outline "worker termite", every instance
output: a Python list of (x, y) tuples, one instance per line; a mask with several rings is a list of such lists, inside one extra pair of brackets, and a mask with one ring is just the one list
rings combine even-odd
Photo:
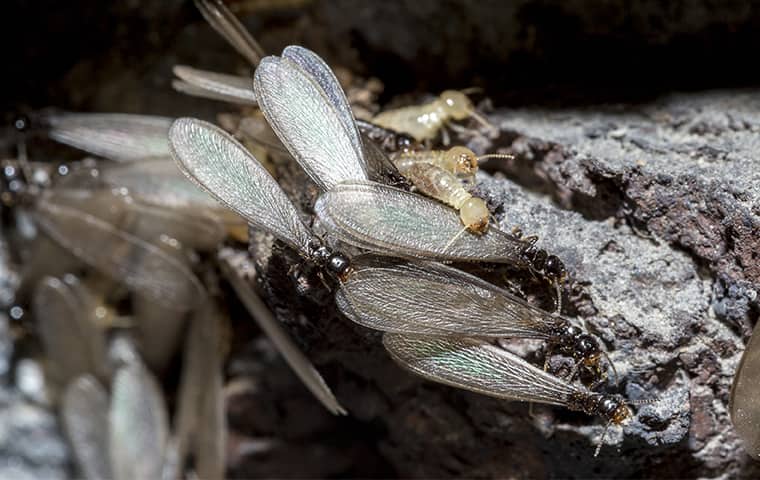
[(630, 421), (632, 413), (626, 402), (620, 396), (595, 393), (583, 387), (558, 378), (531, 365), (516, 355), (483, 341), (464, 338), (424, 337), (387, 333), (383, 337), (383, 344), (394, 360), (406, 369), (431, 381), (503, 399), (563, 406), (571, 410), (579, 411), (592, 415), (600, 415), (608, 422), (594, 455), (599, 454), (608, 426), (613, 424), (622, 426)]
[(451, 261), (507, 263), (527, 267), (557, 284), (563, 280), (566, 272), (560, 259), (536, 247), (535, 239), (523, 240), (494, 228), (481, 235), (468, 234), (453, 210), (439, 203), (412, 193), (370, 181), (372, 176), (360, 135), (343, 92), (326, 64), (312, 52), (301, 47), (292, 46), (284, 49), (282, 57), (265, 57), (255, 72), (254, 85), (262, 111), (277, 135), (290, 153), (323, 191), (313, 208), (321, 223), (336, 239), (354, 246), (391, 256), (430, 258), (442, 261)]
[(474, 105), (463, 91), (448, 90), (441, 93), (438, 98), (428, 103), (416, 106), (411, 106), (383, 111), (371, 119), (372, 123), (391, 130), (411, 135), (415, 140), (420, 142), (434, 139), (444, 126), (451, 126), (451, 120), (462, 120), (471, 117), (492, 131), (496, 128), (484, 117), (476, 111)]
[(479, 159), (492, 157), (511, 158), (511, 155), (503, 155), (495, 154), (478, 157), (472, 151), (465, 147), (454, 147), (448, 150), (406, 151), (394, 156), (393, 161), (401, 174), (408, 178), (415, 187), (422, 193), (448, 205), (459, 211), (461, 220), (468, 230), (475, 233), (484, 233), (489, 225), (490, 212), (484, 200), (471, 194), (464, 186), (460, 178), (469, 183), (474, 183), (474, 176), (477, 170)]

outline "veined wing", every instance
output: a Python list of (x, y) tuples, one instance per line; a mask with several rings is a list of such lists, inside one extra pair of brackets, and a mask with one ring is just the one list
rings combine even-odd
[(263, 60), (254, 74), (254, 87), (261, 110), (272, 128), (294, 158), (322, 190), (328, 190), (341, 181), (369, 179), (362, 149), (356, 142), (356, 131), (346, 127), (345, 118), (335, 106), (317, 81), (292, 60), (270, 56)]
[(56, 204), (52, 201), (43, 198), (38, 202), (35, 216), (39, 225), (47, 235), (83, 262), (162, 305), (177, 310), (186, 310), (191, 309), (205, 298), (204, 289), (194, 274), (181, 262), (165, 254), (161, 249), (98, 218), (75, 208)]
[(170, 156), (167, 135), (172, 119), (167, 117), (124, 114), (96, 114), (62, 113), (45, 116), (45, 120), (50, 126), (49, 136), (55, 140), (99, 156), (118, 161), (132, 161), (155, 157), (166, 157)]
[(195, 5), (210, 25), (239, 53), (248, 60), (251, 65), (256, 66), (265, 54), (262, 48), (234, 15), (224, 4), (221, 0), (195, 0)]
[(138, 362), (118, 369), (113, 382), (109, 418), (110, 432), (108, 445), (114, 478), (118, 480), (138, 479), (159, 479), (163, 470), (169, 437), (168, 418), (163, 396), (156, 380), (144, 366)]
[(421, 337), (387, 333), (383, 337), (383, 344), (394, 360), (406, 369), (429, 380), (486, 395), (505, 399), (559, 405), (566, 405), (571, 395), (579, 393), (585, 390), (553, 376), (530, 364), (523, 359), (507, 351), (496, 347), (486, 342), (464, 338)]
[(80, 472), (85, 479), (94, 480), (112, 478), (107, 450), (109, 430), (108, 417), (109, 400), (107, 392), (92, 375), (83, 375), (71, 382), (63, 394), (61, 405), (61, 413), (63, 425), (72, 447)]
[(332, 105), (343, 124), (347, 133), (351, 138), (353, 145), (361, 151), (362, 141), (353, 113), (344, 91), (331, 69), (320, 57), (310, 50), (299, 46), (295, 45), (286, 47), (282, 53), (282, 58), (291, 61), (296, 64), (305, 72), (320, 86), (324, 95)]
[(730, 410), (732, 422), (737, 433), (742, 440), (745, 450), (756, 460), (760, 454), (760, 385), (758, 374), (760, 370), (760, 327), (756, 326), (743, 354), (735, 375), (730, 395)]
[(177, 64), (173, 69), (174, 74), (181, 79), (173, 81), (172, 85), (176, 90), (190, 95), (244, 105), (256, 105), (257, 101), (253, 91), (253, 78), (226, 74), (203, 70)]
[(221, 129), (209, 123), (194, 119), (184, 118), (173, 123), (169, 136), (172, 152), (181, 169), (189, 178), (197, 183), (220, 202), (236, 212), (252, 224), (270, 232), (300, 251), (305, 251), (312, 237), (311, 233), (301, 220), (299, 213), (277, 183), (250, 153), (232, 137)]
[(345, 182), (322, 194), (316, 202), (314, 209), (320, 221), (332, 235), (341, 241), (365, 249), (392, 256), (430, 258), (442, 261), (480, 261), (524, 265), (521, 254), (530, 244), (508, 235), (493, 227), (485, 234), (479, 235), (464, 231), (459, 217), (454, 210), (435, 201), (403, 190), (371, 182)]
[(432, 262), (404, 260), (373, 256), (363, 256), (352, 259), (353, 271), (336, 293), (336, 303), (343, 313), (353, 321), (367, 327), (386, 332), (426, 335), (449, 336), (546, 338), (559, 319), (533, 306), (504, 290), (460, 270)]

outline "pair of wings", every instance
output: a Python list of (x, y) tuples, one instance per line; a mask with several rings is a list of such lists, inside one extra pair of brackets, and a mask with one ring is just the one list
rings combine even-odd
[[(345, 96), (332, 71), (315, 53), (301, 47), (292, 46), (285, 49), (281, 57), (265, 57), (254, 74), (254, 91), (265, 117), (286, 148), (324, 192), (315, 206), (315, 212), (334, 237), (349, 244), (393, 256), (430, 258), (446, 261), (489, 261), (521, 264), (520, 255), (528, 244), (495, 229), (479, 236), (463, 232), (459, 218), (453, 210), (430, 199), (371, 181), (380, 178), (387, 158), (370, 142), (363, 142)], [(199, 120), (179, 119), (169, 133), (172, 150), (183, 171), (210, 194), (253, 224), (271, 232), (301, 251), (305, 250), (310, 235), (295, 210), (274, 180), (245, 148), (219, 128)]]
[(180, 388), (178, 408), (174, 422), (175, 432), (171, 434), (167, 409), (161, 388), (155, 378), (139, 359), (133, 358), (118, 368), (112, 380), (110, 394), (93, 375), (85, 373), (72, 380), (64, 392), (61, 401), (61, 412), (65, 431), (71, 442), (82, 476), (88, 479), (111, 478), (122, 480), (137, 478), (179, 478), (186, 453), (193, 450), (196, 474), (201, 478), (221, 478), (224, 473), (224, 446), (225, 430), (222, 369), (220, 353), (218, 319), (213, 317), (213, 309), (201, 308), (194, 316), (188, 332)]

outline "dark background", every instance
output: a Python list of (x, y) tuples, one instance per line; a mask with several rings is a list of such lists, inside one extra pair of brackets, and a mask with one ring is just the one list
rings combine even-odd
[[(570, 1), (370, 1), (246, 0), (229, 2), (268, 51), (279, 52), (285, 45), (297, 42), (317, 51), (332, 63), (381, 78), (387, 87), (383, 100), (407, 91), (434, 92), (450, 87), (483, 86), (497, 105), (641, 100), (668, 91), (757, 85), (760, 14), (757, 2), (692, 1), (598, 2)], [(190, 102), (170, 91), (171, 66), (176, 62), (242, 74), (246, 64), (207, 26), (189, 0), (151, 0), (105, 2), (97, 0), (27, 1), (5, 1), (0, 28), (0, 50), (5, 63), (0, 109), (7, 112), (51, 106), (82, 111), (121, 111), (162, 114), (198, 114), (198, 102)]]

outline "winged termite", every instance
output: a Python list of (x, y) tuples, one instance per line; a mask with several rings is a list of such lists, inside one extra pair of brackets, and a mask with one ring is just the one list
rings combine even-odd
[(454, 268), (427, 261), (406, 261), (384, 257), (362, 256), (352, 260), (352, 271), (336, 294), (336, 302), (341, 311), (350, 319), (364, 326), (383, 331), (402, 334), (489, 338), (533, 338), (547, 341), (550, 352), (572, 356), (578, 363), (591, 368), (594, 373), (600, 373), (599, 365), (603, 352), (597, 340), (562, 317), (548, 313), (505, 291), (479, 278)]
[(398, 132), (409, 134), (417, 141), (433, 140), (444, 126), (449, 125), (452, 120), (463, 120), (471, 117), (491, 130), (496, 128), (484, 117), (478, 113), (469, 98), (462, 91), (448, 90), (441, 93), (435, 100), (421, 105), (404, 107), (381, 112), (370, 121), (377, 125)]
[(102, 307), (96, 304), (94, 295), (72, 275), (67, 275), (64, 280), (51, 277), (44, 278), (37, 287), (33, 300), (33, 309), (46, 356), (48, 370), (53, 381), (61, 388), (68, 384), (71, 379), (83, 374), (92, 374), (104, 379), (108, 377), (108, 372), (105, 368), (107, 355), (106, 341), (103, 325), (99, 324), (98, 311)]
[(371, 177), (364, 146), (345, 97), (333, 74), (319, 57), (302, 47), (292, 46), (284, 50), (281, 58), (269, 56), (262, 60), (254, 75), (254, 86), (262, 111), (277, 135), (293, 156), (324, 192), (315, 204), (315, 212), (324, 226), (338, 239), (354, 246), (393, 256), (422, 257), (445, 261), (487, 261), (528, 267), (558, 284), (566, 274), (564, 266), (558, 257), (550, 255), (535, 245), (535, 240), (523, 240), (494, 228), (482, 235), (467, 234), (453, 210), (436, 202), (402, 190), (368, 181)]
[[(567, 382), (535, 367), (516, 355), (483, 341), (464, 338), (425, 337), (386, 333), (383, 337), (383, 345), (398, 364), (416, 374), (435, 382), (503, 399), (556, 405), (593, 415), (601, 415), (610, 424), (623, 425), (631, 419), (632, 414), (626, 402), (620, 396), (594, 393), (581, 386)], [(597, 455), (604, 440), (604, 434), (595, 453)]]
[(169, 440), (168, 416), (161, 389), (152, 374), (139, 361), (118, 368), (113, 381), (108, 425), (110, 426), (108, 448), (113, 477), (118, 480), (138, 479), (160, 479), (164, 470)]
[(172, 119), (166, 117), (111, 113), (86, 114), (78, 113), (44, 114), (41, 121), (49, 127), (49, 135), (52, 139), (99, 156), (118, 161), (133, 161), (147, 158), (168, 157), (169, 155), (166, 137)]
[(755, 459), (760, 458), (760, 383), (760, 373), (760, 327), (756, 326), (745, 349), (734, 377), (730, 395), (729, 405), (732, 423), (748, 454)]
[[(251, 155), (245, 148), (220, 128), (200, 120), (188, 119), (178, 119), (170, 130), (170, 141), (173, 153), (181, 168), (188, 176), (221, 202), (241, 215), (253, 225), (275, 235), (309, 260), (338, 276), (345, 274), (349, 267), (348, 258), (343, 254), (331, 251), (303, 223), (298, 212), (273, 178)], [(318, 373), (287, 336), (257, 296), (249, 291), (249, 286), (233, 273), (228, 278), (255, 319), (272, 340), (297, 374), (330, 411), (337, 413), (345, 413)]]
[(263, 49), (255, 40), (235, 16), (224, 4), (221, 0), (195, 0), (195, 5), (210, 25), (240, 54), (252, 65), (256, 66), (265, 54)]
[(108, 419), (109, 399), (108, 394), (95, 377), (88, 375), (83, 375), (70, 382), (63, 395), (61, 405), (61, 415), (64, 429), (72, 448), (79, 472), (84, 479), (95, 480), (113, 478), (108, 455), (109, 429)]
[(177, 64), (172, 70), (179, 79), (173, 80), (172, 85), (175, 90), (193, 96), (243, 105), (256, 105), (257, 101), (253, 91), (252, 79), (248, 77), (219, 73)]
[(44, 195), (37, 203), (35, 214), (36, 222), (47, 235), (81, 261), (119, 282), (123, 282), (129, 289), (139, 292), (157, 303), (176, 310), (189, 310), (204, 300), (205, 294), (200, 282), (184, 263), (169, 256), (158, 247), (136, 236), (115, 227), (108, 222), (76, 208), (57, 203), (54, 195)]

